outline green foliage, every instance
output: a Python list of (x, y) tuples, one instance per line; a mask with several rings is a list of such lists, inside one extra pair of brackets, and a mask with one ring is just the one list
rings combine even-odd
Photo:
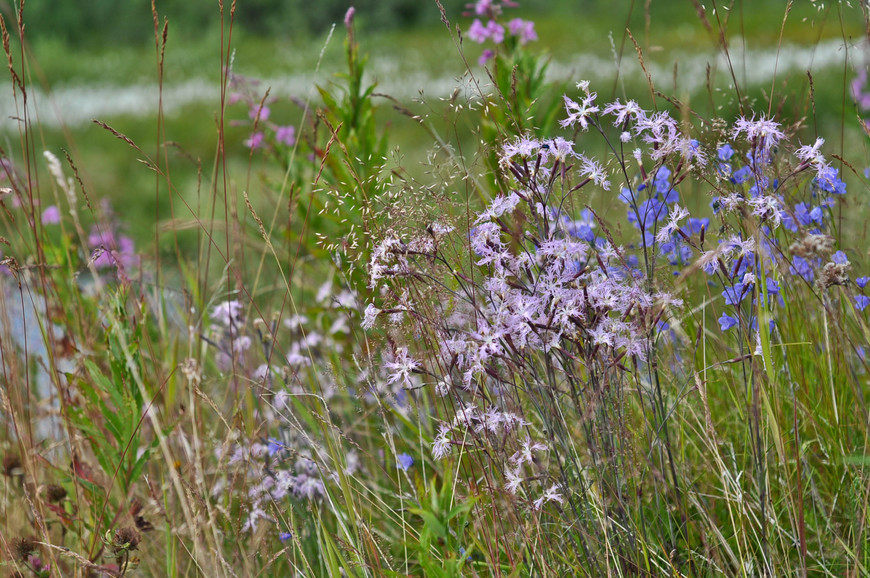
[(410, 546), (417, 551), (417, 562), (424, 575), (437, 577), (450, 578), (462, 575), (463, 570), (474, 553), (474, 549), (468, 538), (466, 531), (470, 523), (471, 513), (478, 501), (475, 497), (458, 500), (453, 491), (448, 469), (444, 478), (433, 478), (427, 487), (417, 488), (421, 498), (420, 508), (410, 508), (409, 512), (420, 518), (422, 525), (412, 524), (420, 531)]
[[(130, 494), (157, 446), (157, 437), (148, 442), (142, 430), (142, 423), (151, 401), (146, 400), (139, 385), (143, 369), (139, 349), (144, 318), (134, 324), (126, 315), (126, 289), (118, 288), (109, 296), (109, 308), (102, 313), (110, 322), (105, 332), (108, 374), (93, 360), (85, 359), (86, 374), (76, 383), (85, 403), (68, 407), (69, 421), (85, 438), (109, 485), (97, 487), (92, 476), (79, 476), (79, 481), (97, 499), (108, 499), (117, 493), (112, 490), (117, 485), (122, 499)], [(114, 516), (114, 510), (106, 512)]]
[[(296, 203), (297, 222), (304, 224), (301, 230), (287, 229), (293, 244), (301, 243), (321, 261), (326, 258), (343, 259), (346, 264), (366, 260), (368, 245), (364, 240), (372, 226), (376, 226), (372, 201), (382, 189), (388, 142), (386, 133), (377, 121), (378, 108), (373, 101), (376, 84), (363, 81), (368, 57), (361, 55), (351, 25), (345, 43), (347, 72), (336, 74), (336, 81), (327, 86), (317, 86), (323, 105), (317, 109), (312, 129), (304, 142), (313, 154), (313, 164), (308, 171), (295, 173), (299, 187), (308, 194)], [(349, 272), (351, 285), (359, 291), (365, 287), (362, 269)], [(305, 242), (298, 235), (310, 235), (313, 229), (323, 241), (316, 243)], [(313, 177), (313, 182), (302, 181)]]

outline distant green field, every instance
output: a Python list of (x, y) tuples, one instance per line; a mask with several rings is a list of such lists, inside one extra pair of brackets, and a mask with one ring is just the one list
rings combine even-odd
[[(582, 78), (593, 78), (594, 87), (606, 100), (626, 95), (650, 106), (649, 89), (638, 63), (637, 51), (626, 29), (640, 46), (646, 66), (662, 71), (656, 89), (683, 101), (704, 116), (732, 117), (739, 112), (728, 69), (714, 62), (721, 49), (715, 30), (723, 26), (734, 56), (733, 71), (749, 102), (764, 101), (774, 88), (775, 113), (797, 120), (803, 117), (812, 129), (844, 126), (844, 146), (864, 146), (847, 86), (854, 66), (861, 64), (863, 56), (856, 50), (835, 55), (835, 65), (814, 68), (814, 104), (810, 99), (807, 72), (793, 67), (778, 74), (776, 83), (752, 83), (753, 56), (762, 53), (775, 60), (781, 27), (784, 48), (779, 56), (785, 64), (796, 45), (808, 51), (838, 44), (860, 42), (862, 31), (858, 19), (840, 13), (841, 7), (798, 2), (782, 26), (783, 8), (780, 2), (740, 3), (719, 15), (721, 22), (700, 20), (690, 2), (653, 2), (647, 13), (642, 2), (628, 2), (618, 11), (601, 2), (574, 3), (560, 2), (541, 12), (535, 2), (517, 13), (535, 18), (539, 39), (531, 48), (551, 55), (553, 72), (562, 80), (565, 91)], [(131, 138), (149, 155), (158, 155), (156, 104), (157, 59), (154, 44), (73, 47), (35, 33), (38, 22), (28, 27), (37, 38), (30, 51), (29, 84), (61, 95), (79, 87), (98, 91), (77, 99), (121, 99), (149, 90), (150, 100), (139, 95), (144, 110), (104, 114), (97, 104), (93, 115)], [(218, 87), (221, 71), (221, 35), (214, 25), (200, 35), (171, 21), (163, 81), (167, 93), (193, 79), (213, 88), (210, 98), (199, 98), (167, 112), (162, 139), (174, 143), (170, 153), (172, 183), (188, 202), (199, 202), (197, 184), (207, 192), (217, 147)], [(475, 64), (481, 48), (467, 39), (460, 45), (438, 20), (414, 29), (360, 30), (358, 40), (369, 55), (370, 80), (379, 82), (378, 91), (393, 95), (415, 114), (428, 115), (433, 126), (445, 131), (451, 123), (438, 121), (444, 89), (465, 73), (460, 47), (482, 86), (489, 84), (483, 69)], [(155, 201), (155, 176), (136, 160), (139, 154), (98, 126), (78, 118), (64, 131), (52, 121), (37, 126), (38, 149), (70, 150), (95, 197), (109, 197), (128, 216), (132, 237), (143, 243), (153, 237), (154, 219), (167, 220), (171, 214), (166, 195)], [(268, 79), (257, 88), (264, 94), (271, 81), (303, 89), (291, 95), (303, 101), (314, 96), (313, 84), (329, 85), (331, 75), (342, 70), (344, 31), (340, 22), (333, 34), (258, 35), (237, 27), (231, 40), (233, 71), (246, 77)], [(379, 115), (399, 145), (405, 168), (413, 174), (432, 145), (428, 135), (384, 100)], [(227, 157), (233, 179), (247, 179), (250, 156), (242, 143), (248, 135), (246, 127), (232, 125), (232, 120), (247, 120), (245, 107), (239, 104), (228, 108)], [(297, 124), (302, 109), (278, 86), (273, 88), (273, 121)], [(269, 178), (255, 156), (251, 166), (251, 193), (256, 199)], [(704, 63), (712, 62), (714, 93), (707, 93)], [(467, 29), (470, 19), (449, 14), (453, 23)], [(49, 106), (39, 110), (40, 118), (55, 118)], [(621, 55), (623, 71), (617, 83), (616, 64)], [(71, 111), (59, 104), (59, 115), (66, 119)], [(424, 90), (425, 104), (419, 103), (418, 89)], [(235, 189), (249, 188), (245, 182), (234, 182)], [(18, 138), (7, 128), (4, 140)], [(202, 163), (202, 178), (197, 173), (196, 159)], [(671, 106), (659, 97), (658, 106)], [(476, 146), (467, 136), (465, 146)]]

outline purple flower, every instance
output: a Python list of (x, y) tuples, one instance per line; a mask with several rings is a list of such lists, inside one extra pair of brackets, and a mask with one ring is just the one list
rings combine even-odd
[(722, 331), (726, 331), (739, 324), (737, 319), (724, 313), (718, 320), (720, 327)]
[(870, 277), (864, 276), (865, 277), (860, 277), (855, 280), (856, 284), (862, 289), (864, 289), (868, 282), (870, 282)]
[(859, 295), (855, 297), (856, 307), (858, 310), (863, 311), (870, 303), (870, 297), (863, 295)]
[(870, 93), (864, 92), (867, 81), (867, 74), (865, 70), (861, 69), (858, 72), (858, 76), (852, 81), (851, 86), (853, 98), (856, 100), (856, 103), (860, 109), (865, 111), (870, 109)]
[(778, 282), (768, 277), (766, 281), (767, 292), (771, 295), (778, 295), (780, 291), (780, 287)]
[(491, 59), (495, 56), (494, 50), (489, 49), (485, 49), (482, 53), (478, 60), (478, 65), (483, 66)]
[(269, 118), (270, 114), (270, 108), (267, 106), (259, 104), (250, 108), (249, 113), (249, 118), (254, 121), (265, 122)]
[(747, 180), (751, 175), (751, 170), (748, 166), (744, 166), (733, 173), (732, 179), (735, 184), (741, 184)]
[(538, 40), (538, 37), (534, 28), (534, 21), (527, 21), (519, 18), (515, 18), (508, 23), (509, 30), (511, 35), (519, 37), (519, 41), (520, 45), (524, 45), (529, 42)]
[(798, 275), (805, 279), (808, 283), (814, 281), (814, 275), (813, 264), (809, 261), (799, 256), (794, 256), (789, 270), (792, 275)]
[(411, 456), (406, 453), (402, 453), (397, 456), (397, 461), (398, 465), (402, 470), (406, 471), (414, 464), (414, 460)]
[(837, 264), (844, 265), (849, 263), (848, 258), (843, 251), (838, 251), (833, 254), (831, 258), (833, 262)]
[[(292, 532), (281, 532), (279, 535), (279, 539), (282, 541), (286, 541), (291, 540), (293, 536)], [(353, 8), (349, 9), (353, 11)]]
[(59, 224), (61, 220), (60, 212), (57, 206), (51, 205), (44, 210), (42, 214), (41, 219), (43, 225), (55, 224)]
[(687, 226), (684, 230), (687, 236), (695, 235), (700, 233), (702, 229), (709, 229), (709, 218), (696, 218), (690, 217), (687, 222)]
[(488, 34), (496, 44), (503, 42), (505, 34), (504, 28), (495, 21), (490, 19), (486, 26)]
[(492, 4), (493, 0), (478, 0), (474, 6), (475, 13), (480, 16), (486, 15), (488, 13), (492, 10)]
[(291, 125), (286, 126), (278, 126), (275, 133), (275, 137), (277, 141), (284, 144), (289, 147), (291, 147), (296, 143), (295, 132), (295, 127)]
[(283, 450), (286, 446), (280, 441), (275, 438), (269, 438), (267, 446), (268, 455), (273, 456), (277, 453)]
[(248, 139), (244, 141), (244, 145), (252, 150), (255, 149), (263, 147), (264, 136), (264, 132), (258, 131), (250, 135)]
[(95, 225), (91, 230), (88, 238), (88, 242), (91, 249), (98, 250), (93, 262), (94, 266), (99, 269), (117, 265), (125, 268), (129, 268), (136, 264), (137, 260), (132, 239), (124, 235), (116, 236), (113, 230), (102, 231)]
[(480, 20), (476, 18), (472, 23), (468, 31), (468, 38), (480, 44), (486, 41), (489, 37), (490, 33), (486, 26), (483, 25)]
[(830, 193), (839, 195), (846, 194), (846, 183), (839, 178), (839, 170), (829, 166), (825, 166), (818, 171), (817, 176), (813, 181), (823, 190)]
[(717, 152), (718, 158), (724, 162), (729, 160), (733, 156), (734, 152), (733, 148), (728, 144), (726, 143), (719, 148)]
[(738, 282), (732, 287), (726, 288), (722, 293), (726, 304), (737, 306), (741, 302), (745, 295), (745, 289), (744, 284)]

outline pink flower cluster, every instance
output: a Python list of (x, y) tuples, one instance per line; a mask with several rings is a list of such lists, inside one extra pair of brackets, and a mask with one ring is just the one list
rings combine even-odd
[(249, 121), (237, 121), (232, 124), (250, 124), (252, 131), (248, 138), (243, 143), (245, 147), (253, 150), (267, 147), (270, 143), (286, 147), (293, 147), (296, 142), (296, 136), (295, 127), (291, 125), (280, 125), (270, 121), (271, 110), (267, 103), (255, 97), (255, 90), (260, 81), (239, 75), (234, 74), (230, 75), (230, 84), (233, 89), (228, 98), (228, 104), (243, 102), (247, 105)]
[[(490, 40), (496, 45), (500, 45), (505, 41), (506, 35), (505, 28), (497, 21), (504, 7), (515, 7), (519, 4), (509, 1), (479, 0), (475, 3), (466, 5), (471, 11), (466, 14), (477, 16), (473, 21), (468, 31), (468, 36), (471, 40), (480, 44)], [(539, 40), (533, 22), (514, 17), (508, 24), (508, 33), (515, 38), (520, 45), (524, 45), (531, 41)], [(483, 65), (496, 54), (493, 49), (485, 49), (478, 62)]]

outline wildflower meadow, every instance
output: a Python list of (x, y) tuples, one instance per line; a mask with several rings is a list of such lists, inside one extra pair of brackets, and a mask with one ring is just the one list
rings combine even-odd
[[(268, 2), (212, 2), (207, 67), (216, 83), (172, 92), (195, 67), (172, 67), (175, 25), (157, 0), (144, 7), (152, 114), (95, 114), (77, 126), (51, 75), (64, 67), (37, 58), (41, 52), (65, 58), (52, 39), (64, 25), (35, 0), (0, 3), (6, 74), (0, 156), (0, 489), (0, 572), (4, 576), (557, 576), (870, 576), (870, 256), (867, 234), (870, 194), (870, 5), (856, 0), (591, 2), (547, 20), (544, 3), (510, 1), (350, 3), (308, 14), (312, 32), (300, 83), (271, 82), (257, 66), (278, 66), (280, 51), (245, 51), (256, 35), (276, 34)], [(368, 47), (386, 36), (395, 60), (383, 67)], [(95, 81), (83, 101), (112, 111)], [(582, 54), (562, 53), (566, 38), (585, 35)], [(189, 6), (177, 33), (201, 16)], [(419, 56), (444, 74), (425, 76)], [(133, 63), (107, 74), (139, 74)], [(118, 62), (139, 62), (119, 49)]]

